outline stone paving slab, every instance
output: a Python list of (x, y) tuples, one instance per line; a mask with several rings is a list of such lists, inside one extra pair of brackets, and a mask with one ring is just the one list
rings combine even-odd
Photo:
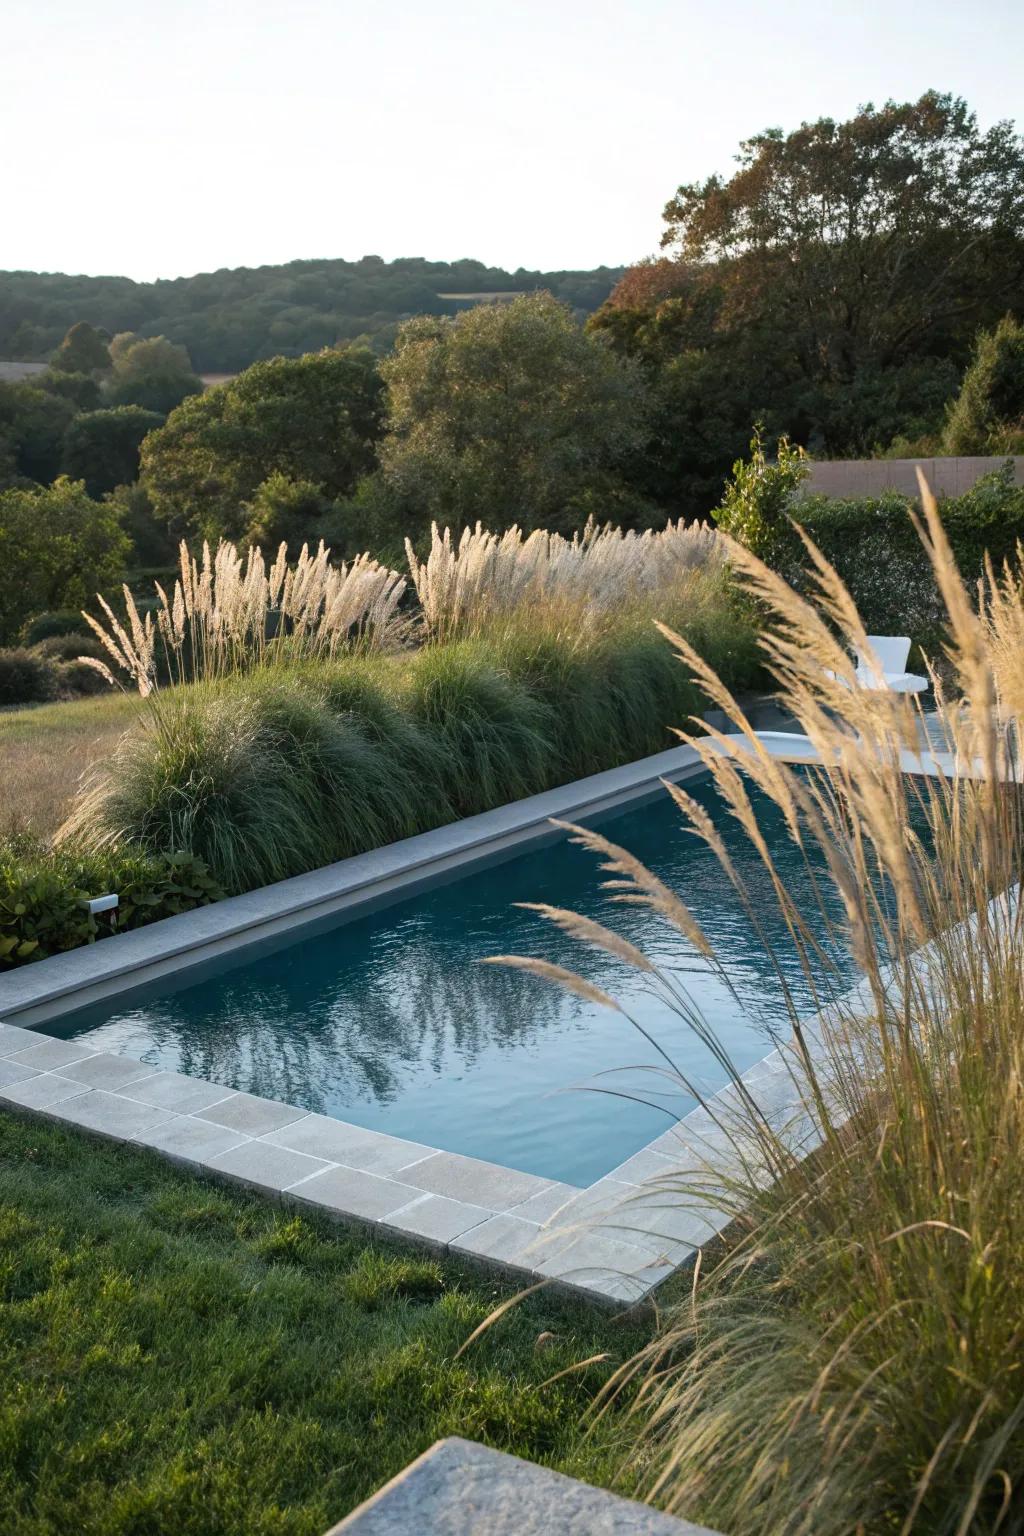
[(553, 1181), (454, 1153), (438, 1151), (406, 1168), (402, 1174), (403, 1180), (423, 1190), (482, 1205), (494, 1211), (510, 1210), (533, 1195), (547, 1191)]
[(531, 1274), (536, 1263), (537, 1247), (545, 1231), (542, 1226), (508, 1213), (501, 1213), (473, 1228), (450, 1244), (451, 1251), (470, 1258), (483, 1259), (526, 1274)]
[(352, 1215), (365, 1220), (378, 1221), (412, 1205), (422, 1198), (422, 1191), (410, 1185), (363, 1171), (336, 1165), (328, 1168), (293, 1191), (295, 1198), (338, 1216)]
[(36, 1036), (39, 1042), (13, 1053), (11, 1058), (42, 1071), (58, 1070), (67, 1065), (79, 1062), (98, 1053), (70, 1041)]
[(267, 1140), (293, 1150), (314, 1153), (355, 1169), (383, 1175), (389, 1175), (435, 1154), (434, 1148), (340, 1121), (322, 1114), (308, 1114), (267, 1135)]
[(216, 1124), (240, 1131), (254, 1137), (276, 1130), (289, 1123), (304, 1117), (307, 1112), (292, 1106), (246, 1093), (236, 1092), (231, 1095), (196, 1113), (197, 1118), (209, 1120)]
[(90, 1092), (85, 1085), (52, 1073), (35, 1073), (31, 1078), (0, 1089), (0, 1101), (24, 1108), (46, 1111), (68, 1098)]
[(98, 1054), (64, 1064), (60, 1069), (62, 1074), (93, 1088), (116, 1091), (128, 1085), (153, 1076), (153, 1070), (150, 1065), (121, 1056), (106, 1054)]
[(263, 1141), (249, 1139), (232, 1148), (209, 1157), (206, 1161), (210, 1168), (238, 1182), (274, 1193), (282, 1193), (287, 1189), (323, 1172), (329, 1165), (323, 1160), (275, 1146)]
[(174, 1115), (169, 1119), (149, 1127), (133, 1136), (133, 1143), (161, 1152), (170, 1159), (201, 1169), (209, 1166), (214, 1157), (251, 1139), (239, 1132), (185, 1115)]
[(88, 1089), (55, 1102), (50, 1108), (51, 1114), (56, 1118), (102, 1134), (115, 1140), (128, 1140), (147, 1128), (170, 1118), (170, 1112), (101, 1090)]
[(637, 1246), (601, 1226), (582, 1232), (571, 1241), (558, 1240), (541, 1247), (533, 1266), (535, 1273), (545, 1278), (568, 1282), (577, 1288), (617, 1300), (628, 1305), (642, 1300), (649, 1292), (673, 1273), (677, 1266), (675, 1258)]
[(16, 1061), (9, 1059), (0, 1058), (0, 1086), (13, 1085), (22, 1081), (39, 1075), (37, 1069)]
[(381, 1218), (384, 1224), (398, 1234), (416, 1236), (430, 1243), (446, 1247), (457, 1238), (488, 1220), (493, 1213), (485, 1209), (442, 1196), (427, 1194), (391, 1214), (396, 1224), (392, 1229), (388, 1217)]
[(184, 1074), (166, 1071), (161, 1071), (132, 1082), (125, 1090), (126, 1096), (173, 1111), (180, 1115), (191, 1115), (231, 1097), (234, 1091), (223, 1086), (192, 1078)]
[(557, 1472), (454, 1436), (438, 1442), (330, 1531), (325, 1536), (717, 1536), (714, 1532), (581, 1482)]
[(580, 1191), (577, 1187), (556, 1181), (547, 1188), (529, 1197), (512, 1208), (518, 1219), (542, 1224), (555, 1220), (570, 1201), (579, 1196)]
[(29, 1047), (39, 1038), (30, 1031), (0, 1023), (0, 1058), (6, 1057)]

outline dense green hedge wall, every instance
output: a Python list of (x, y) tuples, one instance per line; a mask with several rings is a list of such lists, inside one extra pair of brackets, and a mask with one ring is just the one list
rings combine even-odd
[[(893, 491), (849, 500), (805, 495), (792, 503), (790, 512), (816, 543), (850, 588), (869, 631), (908, 634), (926, 645), (936, 643), (942, 619), (942, 608), (912, 516), (916, 509), (913, 499)], [(943, 498), (939, 503), (943, 526), (964, 579), (973, 584), (983, 572), (986, 552), (998, 568), (1006, 560), (1016, 560), (1018, 543), (1024, 540), (1024, 487), (1012, 484), (1012, 464), (979, 480), (970, 491), (956, 498)], [(795, 569), (806, 562), (795, 534), (785, 561)]]

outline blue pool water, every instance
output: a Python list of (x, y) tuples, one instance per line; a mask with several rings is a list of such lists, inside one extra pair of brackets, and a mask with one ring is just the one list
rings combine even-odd
[[(611, 904), (600, 886), (597, 859), (566, 841), (552, 841), (354, 920), (299, 933), (279, 946), (185, 975), (186, 984), (161, 983), (105, 1002), (47, 1029), (91, 1045), (443, 1148), (581, 1185), (591, 1183), (660, 1133), (694, 1101), (645, 1070), (659, 1058), (626, 1019), (522, 973), (477, 963), (495, 952), (539, 956), (577, 970), (624, 1003), (703, 1090), (721, 1086), (726, 1074), (680, 1019), (644, 993), (643, 976), (607, 955), (580, 946), (514, 902), (542, 901), (597, 916), (679, 975), (741, 1070), (771, 1049), (773, 1029), (789, 1034), (777, 977), (712, 854), (689, 833), (666, 793), (657, 798), (594, 824), (638, 856), (683, 896), (726, 961), (739, 1002), (675, 932), (644, 909)], [(813, 1006), (795, 955), (788, 953), (767, 878), (707, 779), (687, 786), (718, 818), (734, 859), (750, 883), (763, 920), (776, 939), (798, 1007)], [(789, 843), (775, 808), (762, 799), (757, 811), (797, 904), (810, 921), (816, 908), (803, 858)], [(820, 915), (816, 927), (844, 982), (856, 980), (851, 961), (827, 937)], [(586, 1088), (587, 1084), (657, 1099), (662, 1108)]]

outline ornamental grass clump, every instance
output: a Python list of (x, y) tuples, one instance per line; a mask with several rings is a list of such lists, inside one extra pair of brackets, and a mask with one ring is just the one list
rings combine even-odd
[[(95, 848), (124, 845), (190, 851), (206, 861), (226, 890), (234, 893), (305, 871), (670, 746), (667, 724), (699, 706), (699, 695), (651, 624), (654, 611), (670, 618), (740, 684), (754, 682), (760, 672), (749, 618), (734, 600), (712, 531), (671, 526), (659, 534), (634, 535), (590, 527), (581, 538), (470, 535), (455, 553), (456, 575), (449, 571), (450, 538), (438, 536), (435, 563), (413, 566), (422, 614), (404, 606), (404, 579), (364, 556), (334, 570), (323, 548), (289, 566), (283, 547), (269, 570), (257, 549), (244, 560), (230, 544), (192, 560), (183, 548), (180, 576), (170, 596), (158, 587), (156, 612), (141, 611), (128, 592), (123, 622), (105, 603), (106, 624), (93, 623), (110, 660), (147, 701), (143, 716), (93, 776), (58, 835)], [(489, 553), (495, 545), (505, 552), (496, 566)]]
[[(846, 1536), (908, 1532), (961, 1536), (1024, 1530), (1024, 932), (1017, 893), (1024, 853), (1019, 721), (1024, 715), (1024, 585), (1019, 568), (988, 571), (977, 603), (961, 585), (934, 502), (923, 486), (925, 524), (920, 534), (946, 609), (945, 683), (935, 675), (934, 776), (902, 771), (923, 749), (924, 716), (911, 700), (858, 686), (850, 653), (867, 643), (855, 606), (833, 571), (808, 543), (814, 593), (801, 597), (748, 551), (731, 545), (728, 556), (769, 617), (762, 643), (782, 701), (814, 744), (823, 765), (809, 774), (769, 756), (732, 694), (684, 637), (670, 636), (685, 667), (727, 715), (742, 743), (684, 733), (760, 856), (822, 1012), (811, 1021), (795, 1016), (780, 1055), (796, 1107), (781, 1116), (736, 1077), (726, 1097), (706, 1101), (708, 1134), (660, 1187), (662, 1201), (717, 1207), (732, 1224), (696, 1261), (689, 1295), (666, 1306), (654, 1341), (617, 1375), (611, 1391), (625, 1393), (639, 1440), (630, 1464), (648, 1467), (646, 1493), (662, 1506), (737, 1536)], [(837, 996), (827, 964), (778, 872), (751, 808), (750, 780), (776, 804), (796, 845), (821, 851), (843, 915), (839, 931), (864, 973), (857, 995)], [(714, 955), (682, 893), (666, 892), (627, 852), (580, 827), (573, 835), (602, 859), (611, 902), (642, 903), (678, 929), (729, 981), (729, 955)], [(714, 824), (682, 786), (670, 789), (691, 832), (708, 845), (754, 924), (760, 920)], [(685, 972), (666, 974), (638, 955), (647, 980), (699, 1030), (706, 1027), (685, 992)], [(544, 908), (544, 915), (603, 949), (618, 936)], [(578, 990), (589, 982), (518, 957), (513, 962)]]
[[(296, 560), (290, 564), (284, 543), (269, 567), (259, 548), (251, 548), (244, 559), (233, 544), (221, 540), (213, 554), (204, 542), (201, 559), (193, 558), (183, 540), (180, 547), (179, 576), (170, 595), (156, 582), (157, 607), (141, 612), (128, 586), (123, 589), (126, 616), (123, 624), (103, 597), (98, 598), (107, 623), (84, 616), (118, 670), (127, 675), (143, 697), (153, 694), (160, 669), (172, 683), (214, 682), (250, 671), (312, 659), (330, 659), (341, 653), (391, 651), (409, 642), (414, 628), (401, 606), (407, 579), (364, 554), (337, 566), (330, 564), (330, 552), (321, 542), (314, 556), (304, 544)], [(114, 684), (116, 676), (102, 660), (82, 658)]]
[(541, 529), (526, 536), (517, 526), (498, 536), (479, 525), (464, 530), (457, 544), (448, 529), (432, 525), (430, 551), (421, 562), (409, 540), (406, 545), (407, 558), (428, 633), (437, 642), (489, 633), (511, 619), (529, 617), (535, 623), (549, 609), (589, 624), (623, 605), (665, 598), (693, 572), (723, 565), (723, 549), (713, 529), (705, 525), (689, 526), (670, 522), (663, 530), (625, 531), (610, 525), (598, 526), (591, 518), (582, 532), (569, 539)]

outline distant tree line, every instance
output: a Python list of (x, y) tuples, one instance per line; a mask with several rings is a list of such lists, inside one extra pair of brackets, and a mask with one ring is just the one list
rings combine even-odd
[(602, 267), (592, 271), (507, 271), (472, 260), (434, 262), (415, 257), (388, 262), (371, 254), (359, 260), (310, 260), (257, 268), (226, 270), (145, 284), (126, 278), (16, 272), (0, 273), (0, 359), (43, 360), (54, 350), (69, 327), (81, 320), (111, 335), (128, 330), (144, 337), (162, 336), (186, 348), (198, 372), (236, 372), (259, 360), (277, 356), (293, 356), (361, 338), (378, 354), (392, 346), (399, 323), (417, 314), (450, 315), (469, 307), (475, 294), (550, 291), (582, 317), (600, 307), (624, 270)]

